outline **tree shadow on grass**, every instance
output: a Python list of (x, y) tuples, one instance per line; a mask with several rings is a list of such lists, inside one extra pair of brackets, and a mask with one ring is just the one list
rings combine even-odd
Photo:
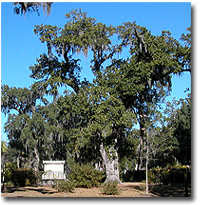
[(25, 191), (23, 187), (6, 187), (4, 191), (2, 192), (5, 193), (12, 193), (16, 191), (20, 192), (24, 192)]
[[(158, 196), (163, 197), (186, 197), (185, 189), (184, 185), (165, 185), (159, 184), (161, 185), (150, 185), (150, 192)], [(188, 197), (191, 197), (191, 186), (189, 186), (188, 189)]]
[(38, 192), (42, 194), (52, 194), (57, 193), (57, 191), (49, 190), (48, 188), (44, 188), (30, 187), (7, 187), (5, 192), (3, 193), (7, 193), (22, 192), (33, 191)]
[[(149, 185), (149, 193), (150, 193), (159, 197), (186, 197), (185, 187), (184, 184), (168, 185), (158, 184), (160, 185)], [(124, 187), (121, 188), (128, 189), (135, 189), (135, 190), (144, 192), (146, 188), (145, 184), (129, 184), (131, 185), (127, 185)], [(188, 188), (188, 197), (191, 197), (191, 184)]]
[(27, 188), (27, 190), (32, 191), (40, 192), (42, 194), (52, 194), (57, 193), (57, 191), (47, 190), (49, 189), (43, 188), (36, 188), (38, 189), (31, 188)]

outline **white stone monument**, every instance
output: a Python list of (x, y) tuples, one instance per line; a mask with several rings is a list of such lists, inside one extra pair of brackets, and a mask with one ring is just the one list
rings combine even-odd
[(65, 161), (43, 161), (44, 167), (44, 174), (42, 176), (42, 180), (47, 182), (50, 181), (61, 179), (66, 179), (66, 177), (64, 171), (64, 167)]

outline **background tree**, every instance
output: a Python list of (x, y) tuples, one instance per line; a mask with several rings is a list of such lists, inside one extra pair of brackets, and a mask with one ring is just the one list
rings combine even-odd
[[(42, 102), (46, 104), (46, 100), (43, 96), (43, 93), (40, 91), (35, 89), (19, 88), (11, 88), (7, 85), (3, 85), (2, 88), (2, 103), (1, 101), (2, 111), (6, 114), (8, 114), (8, 120), (5, 126), (5, 130), (7, 134), (9, 140), (9, 144), (11, 148), (15, 148), (17, 166), (20, 167), (24, 165), (26, 160), (30, 167), (30, 161), (31, 157), (34, 162), (36, 160), (38, 163), (38, 150), (36, 150), (36, 144), (33, 148), (33, 144), (36, 143), (38, 134), (33, 136), (30, 135), (35, 131), (37, 132), (35, 127), (31, 127), (33, 122), (37, 123), (39, 121), (38, 117), (37, 120), (34, 116), (38, 114), (37, 105), (37, 101)], [(33, 157), (31, 152), (35, 152)]]
[(192, 115), (192, 100), (190, 92), (187, 97), (184, 99), (180, 99), (177, 103), (176, 101), (176, 106), (171, 113), (171, 119), (169, 122), (169, 126), (173, 127), (174, 131), (173, 130), (173, 135), (176, 139), (178, 142), (178, 149), (175, 153), (175, 156), (177, 160), (180, 164), (187, 165), (191, 165), (191, 139)]
[(151, 161), (150, 166), (155, 167), (157, 166), (164, 167), (170, 164), (172, 165), (176, 164), (189, 165), (191, 164), (191, 105), (192, 107), (191, 100), (191, 95), (189, 94), (185, 99), (175, 100), (171, 101), (173, 102), (168, 102), (166, 108), (157, 119), (157, 127), (151, 127), (151, 137), (149, 137), (150, 151), (150, 158), (155, 161)]

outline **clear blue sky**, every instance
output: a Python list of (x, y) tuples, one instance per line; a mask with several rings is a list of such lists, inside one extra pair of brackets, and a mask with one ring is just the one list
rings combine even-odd
[[(124, 22), (131, 21), (136, 21), (137, 24), (147, 27), (153, 34), (158, 35), (160, 34), (162, 30), (169, 30), (176, 39), (179, 40), (182, 33), (186, 33), (186, 29), (191, 25), (191, 5), (189, 2), (185, 3), (139, 3), (132, 2), (124, 3), (78, 3), (69, 3), (53, 3), (51, 13), (49, 16), (43, 15), (43, 13), (39, 16), (33, 13), (25, 16), (19, 16), (15, 14), (14, 15), (12, 3), (2, 3), (1, 6), (1, 55), (1, 78), (2, 84), (7, 84), (12, 87), (14, 86), (19, 87), (29, 87), (33, 81), (29, 76), (30, 75), (29, 66), (33, 65), (36, 61), (36, 58), (45, 51), (45, 47), (40, 42), (37, 36), (33, 32), (34, 25), (41, 24), (48, 24), (62, 26), (64, 25), (66, 21), (65, 14), (69, 12), (73, 9), (80, 8), (85, 12), (87, 12), (88, 16), (96, 18), (98, 22), (104, 23), (108, 25), (119, 25)], [(185, 96), (184, 92), (185, 88), (190, 88), (190, 75), (188, 74), (173, 78), (172, 97), (180, 98)], [(91, 73), (86, 65), (88, 60), (84, 60), (83, 64), (82, 77), (91, 78)], [(6, 136), (3, 130), (3, 126), (6, 119), (2, 114), (1, 131), (4, 140)]]

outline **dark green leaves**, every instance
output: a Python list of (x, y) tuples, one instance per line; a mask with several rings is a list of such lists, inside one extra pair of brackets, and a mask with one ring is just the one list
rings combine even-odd
[(33, 92), (26, 88), (19, 88), (13, 87), (15, 88), (10, 88), (6, 85), (3, 85), (1, 89), (2, 89), (2, 103), (1, 101), (2, 110), (5, 114), (11, 112), (9, 111), (13, 110), (17, 111), (20, 114), (24, 113), (31, 112), (32, 107), (36, 102), (37, 96), (35, 96)]

